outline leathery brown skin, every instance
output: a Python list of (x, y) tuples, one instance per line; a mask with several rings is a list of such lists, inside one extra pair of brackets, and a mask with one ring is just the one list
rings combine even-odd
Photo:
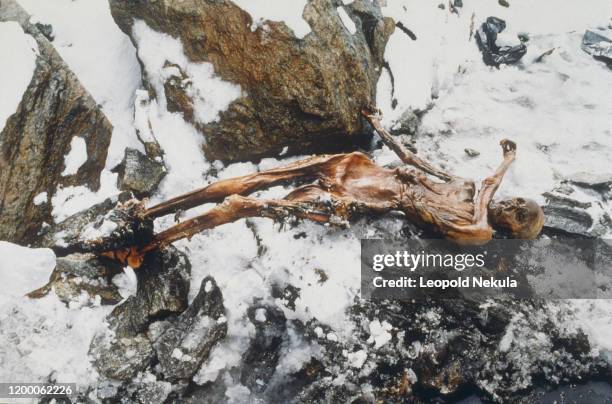
[[(222, 202), (204, 214), (185, 221), (155, 235), (153, 241), (140, 248), (131, 247), (118, 251), (103, 253), (108, 257), (114, 258), (135, 268), (139, 267), (146, 253), (214, 227), (248, 217), (266, 217), (281, 221), (293, 217), (342, 226), (359, 215), (380, 215), (392, 211), (401, 211), (412, 222), (458, 244), (480, 245), (489, 241), (493, 235), (492, 223), (499, 215), (495, 209), (488, 209), (507, 169), (515, 159), (516, 146), (511, 140), (502, 140), (503, 161), (495, 173), (484, 179), (477, 196), (473, 182), (446, 173), (432, 166), (397, 144), (381, 125), (378, 114), (363, 113), (381, 137), (398, 155), (407, 166), (391, 169), (378, 166), (364, 154), (358, 152), (343, 154), (315, 156), (274, 169), (216, 182), (198, 190), (177, 197), (147, 209), (143, 214), (151, 219), (211, 202)], [(247, 196), (253, 192), (292, 181), (311, 182), (293, 190), (283, 200), (263, 200)], [(540, 214), (535, 214), (539, 222), (525, 224), (516, 234), (534, 237), (541, 231)], [(430, 176), (436, 177), (442, 181), (432, 180)]]

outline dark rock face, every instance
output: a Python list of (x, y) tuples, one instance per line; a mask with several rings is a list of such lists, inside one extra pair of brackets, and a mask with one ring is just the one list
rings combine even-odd
[[(190, 264), (185, 257), (172, 246), (162, 251), (150, 253), (137, 273), (138, 283), (136, 295), (130, 297), (123, 303), (115, 308), (108, 318), (109, 328), (95, 336), (90, 345), (90, 354), (98, 371), (109, 378), (128, 381), (138, 372), (146, 370), (155, 358), (155, 351), (147, 334), (150, 324), (182, 312), (187, 308), (187, 299), (189, 288)], [(164, 393), (156, 388), (151, 394)], [(149, 385), (142, 388), (148, 390)]]
[[(270, 22), (251, 31), (251, 16), (228, 0), (184, 1), (127, 1), (111, 0), (111, 11), (116, 22), (126, 34), (131, 35), (134, 18), (144, 20), (152, 29), (166, 33), (181, 40), (187, 57), (193, 62), (210, 62), (223, 80), (240, 85), (243, 95), (221, 113), (218, 121), (203, 124), (194, 120), (194, 124), (206, 137), (205, 151), (208, 158), (232, 161), (251, 159), (278, 154), (287, 145), (291, 154), (351, 143), (353, 137), (368, 132), (360, 113), (361, 108), (375, 101), (376, 84), (381, 70), (385, 45), (394, 28), (393, 20), (382, 17), (378, 3), (362, 0), (343, 6), (357, 27), (356, 34), (350, 34), (344, 26), (336, 9), (337, 3), (327, 0), (313, 0), (308, 3), (302, 14), (313, 30), (302, 39), (296, 38), (284, 23)], [(185, 119), (193, 119), (193, 103), (185, 92), (185, 77), (169, 78), (165, 86), (167, 102), (170, 109), (183, 112)]]
[(125, 191), (130, 191), (140, 198), (148, 196), (152, 194), (166, 174), (166, 170), (164, 164), (151, 159), (136, 149), (126, 149), (124, 158), (119, 167), (118, 187)]
[[(34, 204), (35, 196), (45, 191), (51, 198), (58, 186), (86, 185), (93, 190), (99, 189), (99, 175), (104, 167), (112, 131), (112, 127), (93, 99), (70, 70), (41, 31), (29, 21), (29, 16), (14, 0), (3, 0), (0, 4), (0, 21), (17, 21), (27, 34), (31, 35), (36, 41), (39, 51), (32, 79), (15, 113), (9, 117), (0, 134), (0, 238), (16, 242), (30, 241), (44, 221), (51, 222), (51, 206), (48, 200), (39, 205)], [(74, 175), (61, 176), (65, 166), (64, 157), (70, 150), (73, 137), (81, 137), (86, 143), (87, 159)]]
[(119, 303), (122, 299), (117, 287), (111, 282), (112, 277), (122, 271), (121, 267), (117, 262), (99, 258), (92, 254), (74, 254), (57, 258), (57, 264), (49, 279), (49, 283), (43, 287), (29, 294), (32, 297), (39, 297), (53, 290), (60, 300), (67, 304), (79, 300), (83, 293), (94, 299), (99, 296), (101, 305), (109, 304), (113, 305)]
[(281, 345), (286, 337), (287, 330), (286, 323), (286, 319), (282, 311), (272, 306), (256, 305), (249, 308), (248, 313), (249, 320), (255, 325), (256, 330), (256, 334), (244, 357), (241, 372), (241, 380), (242, 384), (248, 387), (253, 393), (261, 393), (267, 388), (268, 384), (276, 369), (281, 353)]
[[(601, 175), (593, 175), (585, 173), (577, 173), (567, 178), (553, 190), (543, 194), (547, 200), (547, 205), (543, 207), (545, 215), (545, 222), (544, 233), (554, 236), (558, 235), (582, 238), (589, 238), (600, 237), (608, 233), (612, 226), (612, 220), (606, 212), (602, 205), (611, 199), (610, 188), (612, 180), (609, 176)], [(581, 190), (581, 195), (590, 195), (591, 201), (580, 200), (576, 195), (576, 190)], [(593, 207), (605, 213), (599, 217), (595, 216), (588, 210)]]
[(477, 31), (475, 36), (479, 48), (482, 53), (484, 63), (487, 65), (497, 67), (502, 64), (512, 64), (517, 62), (527, 53), (527, 48), (524, 43), (517, 41), (517, 46), (498, 46), (496, 43), (497, 35), (505, 30), (506, 24), (504, 20), (496, 17), (488, 17), (486, 21)]
[(153, 345), (158, 357), (160, 369), (165, 379), (171, 381), (188, 380), (196, 373), (204, 360), (209, 356), (210, 352), (217, 342), (227, 334), (227, 323), (224, 314), (225, 310), (221, 292), (213, 278), (208, 277), (203, 280), (198, 294), (188, 309), (176, 318), (163, 323), (156, 323), (160, 326), (154, 333), (158, 335), (154, 339)]
[(139, 335), (132, 337), (116, 337), (110, 332), (97, 334), (92, 341), (89, 352), (92, 357), (94, 365), (99, 372), (105, 376), (114, 379), (128, 381), (140, 371), (142, 371), (150, 365), (153, 359), (153, 350), (150, 342), (144, 335)]
[(117, 334), (121, 336), (132, 336), (145, 332), (151, 322), (175, 314), (183, 312), (188, 306), (188, 297), (191, 267), (189, 262), (185, 256), (172, 246), (162, 251), (154, 251), (146, 256), (142, 266), (137, 272), (138, 283), (136, 295), (130, 297), (123, 303), (115, 308), (109, 317), (109, 322), (116, 327)]

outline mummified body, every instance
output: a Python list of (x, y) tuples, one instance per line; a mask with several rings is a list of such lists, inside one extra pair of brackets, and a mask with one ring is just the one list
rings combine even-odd
[[(445, 238), (464, 244), (484, 244), (492, 238), (494, 228), (503, 230), (518, 238), (535, 238), (543, 226), (543, 212), (535, 202), (519, 198), (492, 203), (492, 198), (509, 166), (515, 158), (516, 144), (507, 140), (502, 140), (503, 161), (496, 172), (484, 180), (477, 195), (473, 182), (444, 173), (399, 146), (381, 126), (377, 116), (365, 114), (385, 143), (397, 153), (405, 165), (394, 170), (378, 166), (362, 153), (314, 156), (279, 168), (217, 182), (199, 190), (180, 196), (145, 210), (142, 214), (144, 218), (152, 219), (214, 201), (220, 204), (204, 214), (176, 225), (156, 235), (145, 244), (104, 253), (137, 267), (146, 252), (214, 227), (248, 217), (267, 217), (280, 220), (293, 216), (318, 222), (342, 225), (359, 215), (378, 215), (393, 211), (402, 211), (410, 221)], [(283, 200), (265, 200), (248, 197), (253, 192), (277, 185), (293, 182), (306, 183), (290, 192)]]

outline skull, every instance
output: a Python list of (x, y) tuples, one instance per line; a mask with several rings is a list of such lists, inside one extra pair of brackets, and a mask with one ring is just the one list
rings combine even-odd
[(489, 207), (489, 219), (494, 228), (509, 233), (513, 238), (522, 239), (533, 239), (537, 237), (543, 227), (544, 221), (544, 214), (541, 208), (535, 201), (523, 198), (512, 198), (500, 201), (496, 203), (491, 203)]

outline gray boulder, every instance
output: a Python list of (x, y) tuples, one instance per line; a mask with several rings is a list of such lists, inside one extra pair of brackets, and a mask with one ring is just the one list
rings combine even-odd
[(612, 174), (596, 173), (598, 174), (583, 172), (578, 172), (568, 177), (565, 181), (569, 183), (574, 184), (583, 188), (587, 188), (602, 192), (609, 191), (612, 186)]
[[(267, 22), (252, 29), (253, 20), (249, 14), (228, 0), (147, 1), (143, 0), (134, 1), (110, 0), (111, 12), (118, 25), (139, 46), (131, 30), (135, 20), (142, 20), (153, 29), (179, 39), (190, 62), (211, 62), (217, 77), (240, 86), (241, 94), (216, 121), (203, 123), (194, 118), (194, 101), (189, 90), (191, 78), (180, 72), (168, 78), (164, 86), (166, 103), (171, 110), (182, 112), (185, 119), (192, 121), (206, 139), (204, 150), (210, 160), (238, 161), (276, 155), (287, 146), (289, 154), (353, 144), (356, 136), (370, 133), (359, 111), (375, 101), (376, 86), (381, 70), (385, 45), (394, 28), (393, 20), (382, 16), (378, 2), (357, 0), (348, 5), (328, 0), (312, 0), (304, 7), (303, 16), (312, 31), (300, 40), (283, 22)], [(353, 34), (344, 25), (336, 7), (342, 7), (350, 17), (356, 28)]]
[(609, 30), (602, 30), (597, 32), (590, 30), (586, 30), (583, 38), (581, 48), (587, 53), (593, 56), (594, 58), (602, 61), (612, 68), (612, 30), (608, 29)]
[(114, 326), (118, 335), (124, 337), (134, 336), (146, 331), (150, 323), (184, 311), (188, 305), (188, 297), (190, 281), (191, 266), (186, 256), (172, 245), (161, 251), (155, 251), (147, 254), (143, 263), (136, 273), (138, 280), (137, 291), (135, 295), (131, 296), (123, 303), (115, 308), (109, 317), (109, 323)]
[(149, 196), (154, 192), (161, 181), (165, 176), (167, 172), (163, 163), (154, 160), (137, 150), (129, 148), (126, 149), (124, 158), (118, 169), (119, 174), (118, 179), (118, 186), (121, 190), (133, 192), (139, 198)]
[(212, 277), (206, 277), (202, 282), (199, 292), (188, 309), (176, 318), (162, 323), (155, 323), (159, 326), (155, 332), (149, 334), (156, 334), (153, 344), (159, 361), (160, 370), (165, 379), (173, 382), (190, 379), (199, 369), (203, 361), (207, 359), (212, 349), (218, 341), (225, 337), (227, 330), (227, 323), (224, 314), (225, 310), (221, 291)]
[(28, 294), (29, 297), (41, 297), (52, 291), (57, 295), (60, 300), (67, 304), (80, 300), (83, 294), (94, 300), (99, 296), (100, 303), (104, 305), (113, 305), (119, 303), (122, 299), (117, 287), (112, 282), (112, 277), (122, 271), (121, 265), (113, 261), (100, 258), (92, 254), (80, 254), (76, 253), (63, 257), (58, 257), (56, 261), (56, 267), (50, 276), (49, 283), (41, 288)]
[[(0, 5), (0, 21), (17, 21), (25, 32), (34, 38), (38, 47), (35, 70), (28, 86), (15, 113), (9, 117), (0, 134), (0, 239), (16, 242), (28, 242), (37, 234), (43, 222), (52, 222), (50, 198), (59, 186), (69, 186), (84, 185), (95, 191), (100, 187), (100, 173), (104, 167), (112, 131), (112, 126), (91, 96), (64, 62), (40, 29), (30, 22), (30, 16), (13, 0), (1, 0)], [(74, 174), (61, 175), (65, 168), (64, 156), (71, 150), (71, 141), (77, 137), (84, 140), (86, 148), (86, 159)], [(47, 199), (36, 204), (34, 198), (43, 192), (47, 192)]]
[(253, 392), (258, 393), (264, 392), (268, 385), (270, 380), (275, 372), (281, 353), (281, 346), (287, 338), (287, 334), (286, 319), (282, 311), (276, 307), (267, 305), (255, 305), (249, 308), (248, 313), (249, 320), (255, 326), (256, 332), (255, 336), (245, 354), (241, 368), (241, 382)]

